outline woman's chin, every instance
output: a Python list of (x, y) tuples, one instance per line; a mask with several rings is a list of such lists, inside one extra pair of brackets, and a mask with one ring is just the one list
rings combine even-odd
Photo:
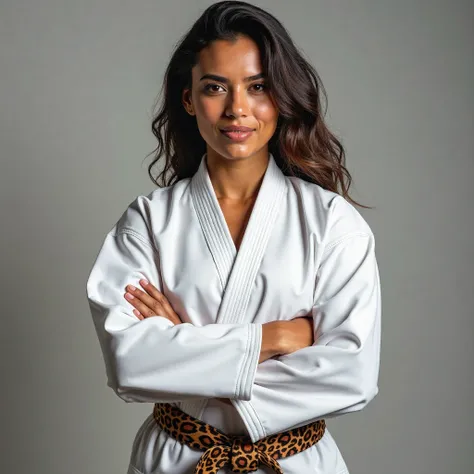
[(225, 158), (232, 159), (239, 159), (246, 158), (252, 156), (255, 152), (254, 148), (246, 145), (240, 144), (229, 144), (231, 145), (226, 145), (218, 148), (223, 151), (219, 153)]

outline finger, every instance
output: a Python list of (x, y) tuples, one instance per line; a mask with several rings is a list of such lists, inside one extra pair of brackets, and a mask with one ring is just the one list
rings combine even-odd
[[(134, 298), (138, 299), (145, 305), (150, 309), (159, 311), (163, 309), (161, 303), (156, 299), (140, 289), (135, 287), (132, 285), (127, 285), (126, 289)], [(157, 312), (156, 315), (162, 315)]]
[[(146, 319), (150, 317), (154, 317), (161, 316), (164, 312), (158, 310), (159, 314), (154, 310), (142, 304), (138, 298), (134, 298), (130, 299), (127, 297), (132, 305), (142, 308), (143, 314), (138, 310), (134, 308), (133, 312), (137, 317), (138, 319), (142, 320)], [(168, 319), (175, 324), (179, 324), (182, 322), (169, 317), (163, 316)]]
[(169, 317), (172, 315), (177, 316), (177, 315), (170, 303), (163, 293), (161, 292), (152, 284), (143, 279), (142, 278), (139, 282), (146, 292), (154, 298), (163, 307)]
[(167, 311), (160, 303), (161, 302), (155, 300), (142, 291), (136, 288), (132, 285), (128, 285), (129, 292), (125, 293), (125, 297), (140, 313), (143, 318), (148, 318), (154, 316), (162, 316), (170, 320), (174, 324), (181, 324), (182, 322), (177, 314), (171, 309), (171, 311)]
[(144, 290), (149, 294), (158, 300), (158, 296), (163, 294), (154, 286), (154, 285), (145, 279), (141, 279), (140, 278), (139, 283)]
[[(146, 286), (146, 292), (134, 287), (133, 285), (127, 285), (127, 288), (134, 297), (144, 303), (148, 310), (149, 311), (141, 310), (145, 317), (156, 316), (161, 316), (165, 317), (175, 324), (182, 324), (183, 322), (174, 310), (167, 299), (155, 286), (143, 279), (139, 283), (145, 288)], [(139, 302), (135, 302), (135, 306), (139, 307)]]
[(130, 304), (140, 312), (142, 316), (147, 317), (153, 316), (160, 315), (160, 309), (151, 307), (144, 302), (143, 303), (142, 296), (135, 290), (130, 289), (124, 296)]

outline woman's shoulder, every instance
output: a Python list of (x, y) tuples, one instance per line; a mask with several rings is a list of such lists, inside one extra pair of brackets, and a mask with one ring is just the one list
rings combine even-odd
[(157, 229), (165, 226), (169, 218), (170, 213), (177, 203), (181, 202), (183, 195), (189, 184), (189, 179), (184, 179), (174, 184), (166, 187), (160, 187), (153, 190), (147, 194), (142, 194), (137, 196), (128, 204), (115, 224), (113, 230), (117, 232), (125, 229), (133, 231), (145, 237), (156, 232)]
[(290, 180), (299, 192), (304, 209), (305, 216), (311, 229), (327, 242), (332, 242), (349, 235), (353, 234), (374, 235), (367, 221), (356, 207), (343, 196), (335, 192), (324, 188), (316, 183), (312, 183), (296, 177), (291, 177)]

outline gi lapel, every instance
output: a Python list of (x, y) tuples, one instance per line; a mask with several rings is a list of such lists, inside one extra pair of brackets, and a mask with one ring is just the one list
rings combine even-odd
[(240, 248), (237, 252), (229, 230), (212, 185), (207, 169), (205, 155), (202, 158), (200, 166), (192, 181), (191, 189), (193, 200), (207, 244), (212, 255), (222, 284), (223, 297), (216, 320), (219, 323), (235, 323), (246, 322), (246, 310), (254, 281), (285, 194), (287, 190), (285, 177), (270, 154), (269, 163), (248, 222)]
[[(275, 222), (287, 190), (286, 179), (270, 153), (269, 163), (254, 205), (238, 253), (216, 196), (208, 173), (204, 153), (199, 169), (193, 177), (191, 184), (192, 199), (208, 246), (216, 266), (222, 286), (223, 296), (216, 319), (217, 323), (239, 323), (250, 322), (250, 318), (246, 315), (246, 311), (256, 276)], [(179, 408), (195, 417), (201, 418), (208, 400), (204, 399), (182, 401)]]
[(221, 290), (224, 291), (235, 259), (236, 249), (212, 186), (208, 173), (206, 165), (206, 154), (204, 154), (201, 160), (198, 170), (193, 177), (191, 183), (191, 191), (193, 203), (207, 244), (216, 266), (221, 284)]

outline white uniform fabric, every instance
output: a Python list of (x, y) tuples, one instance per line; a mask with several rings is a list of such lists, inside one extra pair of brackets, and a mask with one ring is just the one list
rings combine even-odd
[[(87, 281), (87, 294), (91, 312), (104, 358), (108, 384), (123, 401), (143, 403), (168, 402), (230, 434), (249, 434), (253, 441), (320, 419), (325, 419), (360, 410), (378, 394), (381, 320), (381, 295), (373, 232), (356, 208), (340, 195), (298, 178), (284, 176), (270, 153), (269, 163), (239, 250), (235, 247), (208, 174), (205, 154), (196, 175), (136, 198), (105, 237)], [(202, 453), (177, 442), (160, 429), (153, 418), (151, 411), (136, 434), (127, 474), (191, 474)], [(314, 345), (258, 364), (264, 322), (290, 319), (312, 313), (317, 331)], [(328, 428), (323, 438), (310, 449), (278, 461), (286, 474), (346, 474), (349, 470)], [(161, 316), (139, 320), (132, 312), (133, 306), (123, 298), (127, 283), (141, 288), (137, 281), (144, 277), (163, 292), (184, 322), (178, 326)], [(221, 403), (215, 397), (232, 398), (232, 405)], [(258, 474), (270, 472), (265, 468), (260, 468)], [(218, 473), (231, 473), (224, 468)]]

